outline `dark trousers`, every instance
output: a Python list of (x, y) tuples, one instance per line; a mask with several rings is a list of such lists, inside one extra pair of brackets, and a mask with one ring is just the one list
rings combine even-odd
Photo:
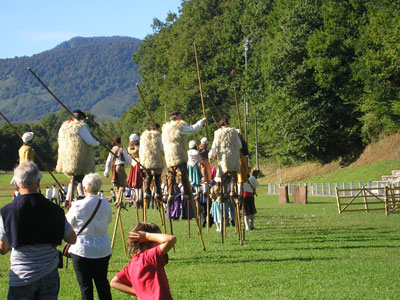
[(237, 173), (235, 172), (226, 172), (228, 173), (224, 173), (221, 177), (221, 179), (223, 190), (223, 196), (225, 201), (227, 201), (231, 198), (235, 198), (236, 199), (238, 198), (237, 187)]
[(72, 261), (74, 266), (76, 276), (80, 287), (81, 295), (82, 300), (94, 300), (93, 289), (93, 279), (96, 286), (98, 296), (100, 300), (110, 300), (112, 299), (109, 282), (107, 276), (109, 262), (111, 255), (103, 258), (93, 259), (82, 257), (77, 255), (71, 254)]
[(184, 188), (185, 196), (189, 196), (189, 193), (192, 193), (192, 188), (190, 183), (189, 180), (187, 168), (187, 163), (182, 163), (180, 165), (168, 168), (167, 185), (168, 183), (168, 192), (169, 196), (173, 196), (174, 195), (175, 187), (177, 180), (177, 178), (181, 180)]
[(161, 200), (161, 193), (162, 195), (161, 188), (161, 179), (162, 169), (148, 169), (144, 171), (145, 176), (144, 181), (144, 190), (145, 198), (151, 198), (151, 194), (150, 187), (151, 183), (153, 180), (153, 175), (154, 177), (154, 185), (153, 187), (155, 195), (158, 201)]

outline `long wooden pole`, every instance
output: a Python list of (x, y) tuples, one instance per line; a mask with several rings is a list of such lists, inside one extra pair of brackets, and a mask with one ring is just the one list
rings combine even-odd
[[(38, 155), (36, 151), (34, 151), (35, 158), (42, 164), (45, 169), (51, 176), (57, 184), (62, 191), (64, 191), (61, 185), (49, 169), (48, 169), (43, 161)], [(14, 131), (21, 139), (22, 141), (22, 136), (20, 132), (17, 129), (7, 118), (0, 110), (0, 114), (3, 118), (9, 125)]]
[(236, 89), (234, 86), (234, 94), (235, 102), (237, 113), (239, 128), (240, 133), (242, 134), (241, 119), (239, 109), (238, 101), (237, 96)]
[(218, 124), (218, 123), (215, 118), (213, 114), (212, 117), (212, 118), (218, 130), (219, 125)]
[(144, 105), (149, 117), (151, 120), (152, 124), (154, 127), (155, 129), (155, 122), (149, 109), (142, 93), (140, 88), (139, 84), (136, 84), (136, 86), (140, 95), (142, 99), (142, 101)]
[(212, 105), (218, 116), (221, 120), (223, 120), (225, 126), (227, 126), (227, 123), (226, 125), (225, 120), (219, 110), (216, 106), (212, 100), (210, 102)]
[[(199, 64), (198, 60), (196, 43), (195, 41), (193, 45), (194, 49), (195, 56), (196, 62), (197, 74), (199, 83), (199, 87), (201, 99), (203, 115), (203, 118), (206, 118), (205, 108), (204, 101), (202, 85), (201, 80)], [(208, 133), (208, 129), (207, 122), (205, 122), (206, 136), (208, 140), (209, 138)]]
[[(75, 117), (72, 111), (68, 109), (64, 103), (50, 90), (47, 86), (36, 74), (29, 66), (28, 68), (27, 68), (30, 72), (42, 85), (59, 103), (71, 116), (75, 118)], [(87, 120), (94, 126), (105, 136), (112, 142), (113, 142), (112, 138), (105, 132), (101, 129), (97, 123), (90, 119), (90, 118), (86, 117), (86, 121)], [(112, 153), (113, 157), (115, 155), (102, 141), (92, 134), (95, 139), (99, 141), (99, 142), (108, 152)], [(134, 161), (138, 164), (144, 169), (147, 169), (142, 166), (138, 160), (131, 156)], [(118, 146), (122, 147), (122, 144)]]
[[(203, 118), (206, 118), (205, 108), (203, 92), (201, 78), (200, 74), (200, 70), (197, 53), (197, 48), (196, 43), (195, 41), (193, 45), (195, 56), (197, 73), (199, 85), (202, 107), (203, 114)], [(207, 233), (209, 233), (209, 222), (210, 224), (209, 215), (209, 205), (208, 201), (209, 197), (209, 189), (208, 180), (205, 180), (207, 210), (206, 223), (207, 221)], [(209, 140), (208, 129), (207, 121), (205, 124), (206, 134), (207, 140)], [(208, 179), (208, 170), (204, 167), (206, 179)]]

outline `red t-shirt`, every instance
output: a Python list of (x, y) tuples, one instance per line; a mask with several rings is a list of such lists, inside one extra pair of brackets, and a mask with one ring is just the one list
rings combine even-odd
[(163, 254), (159, 246), (156, 246), (133, 257), (127, 266), (116, 275), (119, 280), (126, 285), (133, 287), (136, 292), (137, 296), (140, 300), (168, 300), (172, 299), (167, 278), (164, 267), (168, 262), (168, 256)]

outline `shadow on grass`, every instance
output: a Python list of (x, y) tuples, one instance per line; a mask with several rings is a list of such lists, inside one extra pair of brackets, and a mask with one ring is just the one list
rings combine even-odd
[(325, 261), (336, 260), (339, 258), (333, 257), (299, 257), (277, 258), (248, 258), (244, 259), (242, 258), (238, 259), (225, 257), (220, 257), (217, 261), (213, 259), (209, 259), (209, 261), (205, 261), (205, 259), (200, 257), (193, 257), (191, 258), (184, 258), (173, 259), (174, 264), (194, 264), (197, 262), (213, 264), (228, 264), (226, 263), (232, 264), (253, 263), (268, 262), (272, 263), (273, 262), (284, 262), (291, 261), (302, 262), (321, 261)]

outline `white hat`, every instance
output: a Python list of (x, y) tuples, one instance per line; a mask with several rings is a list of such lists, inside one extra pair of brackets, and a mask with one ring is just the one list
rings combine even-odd
[(189, 143), (189, 148), (191, 149), (195, 147), (196, 146), (196, 142), (193, 140), (192, 139)]
[(214, 179), (215, 182), (221, 182), (221, 177), (220, 176), (216, 176)]
[(32, 132), (25, 132), (22, 137), (23, 142), (26, 143), (30, 142), (33, 138), (34, 137), (34, 133)]
[(136, 134), (131, 134), (129, 138), (130, 141), (138, 141), (139, 140), (139, 136)]
[(208, 139), (205, 137), (204, 136), (201, 140), (201, 143), (204, 144), (208, 144)]

